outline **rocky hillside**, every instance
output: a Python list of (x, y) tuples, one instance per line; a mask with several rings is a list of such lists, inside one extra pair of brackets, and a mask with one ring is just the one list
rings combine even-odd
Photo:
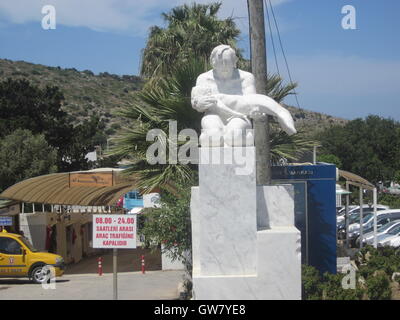
[[(89, 70), (81, 71), (74, 69), (65, 69), (58, 67), (52, 67), (20, 61), (13, 61), (5, 59), (0, 59), (0, 81), (10, 77), (14, 79), (26, 78), (34, 84), (40, 86), (58, 86), (64, 94), (65, 98), (63, 109), (78, 123), (96, 113), (107, 122), (106, 135), (113, 135), (124, 123), (124, 119), (117, 118), (113, 113), (119, 108), (126, 105), (131, 102), (136, 91), (140, 89), (143, 83), (140, 77), (128, 75), (120, 76), (107, 73), (107, 72), (96, 75)], [(337, 118), (323, 114), (293, 107), (288, 107), (296, 122), (296, 128), (306, 128), (308, 132), (313, 133), (336, 124), (345, 124), (348, 120)]]
[(349, 120), (344, 119), (335, 117), (325, 114), (306, 110), (297, 108), (298, 107), (286, 106), (292, 115), (295, 121), (296, 127), (298, 129), (303, 129), (307, 132), (309, 132), (309, 135), (312, 136), (321, 131), (332, 126), (337, 125), (345, 125)]
[(64, 94), (65, 99), (63, 109), (78, 123), (84, 119), (88, 118), (92, 115), (99, 115), (106, 123), (106, 133), (111, 136), (123, 124), (123, 119), (116, 118), (113, 114), (117, 109), (132, 101), (134, 93), (141, 88), (142, 82), (140, 78), (136, 76), (123, 76), (113, 75), (105, 72), (97, 75), (88, 70), (83, 71), (79, 71), (75, 69), (65, 69), (58, 67), (52, 67), (20, 61), (13, 61), (0, 59), (0, 81), (10, 77), (14, 79), (27, 79), (34, 84), (40, 86), (58, 86)]

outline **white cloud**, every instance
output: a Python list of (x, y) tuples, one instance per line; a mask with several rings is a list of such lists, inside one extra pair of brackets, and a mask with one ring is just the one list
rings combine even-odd
[[(162, 12), (168, 11), (175, 6), (185, 3), (189, 3), (191, 1), (175, 0), (72, 0), (15, 0), (0, 2), (0, 17), (4, 17), (8, 22), (20, 24), (30, 22), (40, 21), (43, 17), (41, 10), (44, 5), (52, 5), (56, 8), (57, 18), (57, 24), (69, 26), (74, 26), (87, 27), (94, 30), (129, 33), (135, 35), (145, 35), (151, 25), (157, 24), (159, 25), (162, 21), (160, 16)], [(222, 0), (223, 5), (221, 9), (220, 16), (225, 17), (232, 15), (236, 17), (243, 17), (246, 21), (244, 24), (238, 20), (239, 27), (243, 30), (247, 23), (247, 0)], [(275, 6), (293, 0), (272, 0)], [(197, 3), (209, 3), (211, 0), (198, 0)]]
[[(149, 0), (143, 1), (135, 0), (131, 1), (123, 0), (38, 0), (34, 1), (28, 0), (14, 0), (0, 3), (0, 11), (11, 23), (22, 23), (40, 21), (43, 17), (41, 10), (44, 5), (53, 5), (56, 9), (56, 14), (57, 24), (69, 26), (79, 26), (101, 31), (118, 31), (120, 32), (131, 31), (137, 34), (141, 34), (146, 31), (150, 23), (148, 17), (156, 7), (159, 11), (163, 6), (160, 0)], [(158, 17), (152, 19), (157, 22)]]

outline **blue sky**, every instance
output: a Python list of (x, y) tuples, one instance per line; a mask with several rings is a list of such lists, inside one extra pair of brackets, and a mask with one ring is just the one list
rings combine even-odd
[[(349, 119), (375, 114), (400, 120), (399, 94), (400, 90), (400, 0), (272, 0), (293, 79), (298, 83), (298, 98), (302, 108)], [(96, 73), (105, 71), (118, 74), (138, 74), (141, 53), (145, 45), (148, 29), (152, 25), (164, 25), (160, 15), (175, 6), (187, 2), (182, 0), (34, 0), (0, 1), (0, 58), (5, 58), (81, 70), (89, 69)], [(248, 55), (248, 21), (246, 0), (222, 0), (221, 18), (234, 15), (238, 26), (242, 31), (239, 44)], [(57, 17), (57, 29), (44, 31), (41, 26), (41, 8), (48, 4), (55, 5)], [(341, 11), (344, 5), (353, 5), (356, 10), (357, 30), (343, 30), (341, 23), (344, 16)], [(271, 43), (268, 35), (268, 64), (270, 72), (276, 72)], [(288, 79), (282, 55), (278, 53), (279, 68), (283, 77)], [(296, 105), (294, 98), (287, 98), (286, 103)], [(277, 43), (276, 31), (272, 34)], [(210, 1), (201, 0), (197, 2), (206, 3)]]

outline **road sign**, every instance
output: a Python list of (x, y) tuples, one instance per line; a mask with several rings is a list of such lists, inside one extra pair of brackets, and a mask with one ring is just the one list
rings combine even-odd
[(4, 216), (0, 216), (0, 226), (12, 226), (13, 224), (13, 222), (12, 217)]
[(95, 214), (93, 217), (93, 248), (125, 249), (136, 248), (136, 215), (117, 215), (113, 214), (109, 215), (101, 215)]

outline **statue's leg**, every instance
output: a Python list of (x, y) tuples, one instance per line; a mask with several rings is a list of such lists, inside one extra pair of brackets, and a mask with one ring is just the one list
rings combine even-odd
[(289, 135), (295, 134), (297, 132), (295, 128), (293, 119), (289, 111), (283, 107), (273, 99), (267, 96), (261, 95), (254, 95), (253, 102), (257, 109), (261, 112), (276, 117), (280, 125), (285, 132)]
[(226, 127), (224, 138), (225, 146), (252, 146), (254, 143), (254, 139), (252, 131), (251, 125), (243, 119), (239, 118), (234, 118), (229, 121)]
[(222, 121), (218, 115), (206, 115), (201, 119), (202, 132), (199, 139), (201, 147), (218, 147), (223, 146), (223, 141), (224, 125)]

